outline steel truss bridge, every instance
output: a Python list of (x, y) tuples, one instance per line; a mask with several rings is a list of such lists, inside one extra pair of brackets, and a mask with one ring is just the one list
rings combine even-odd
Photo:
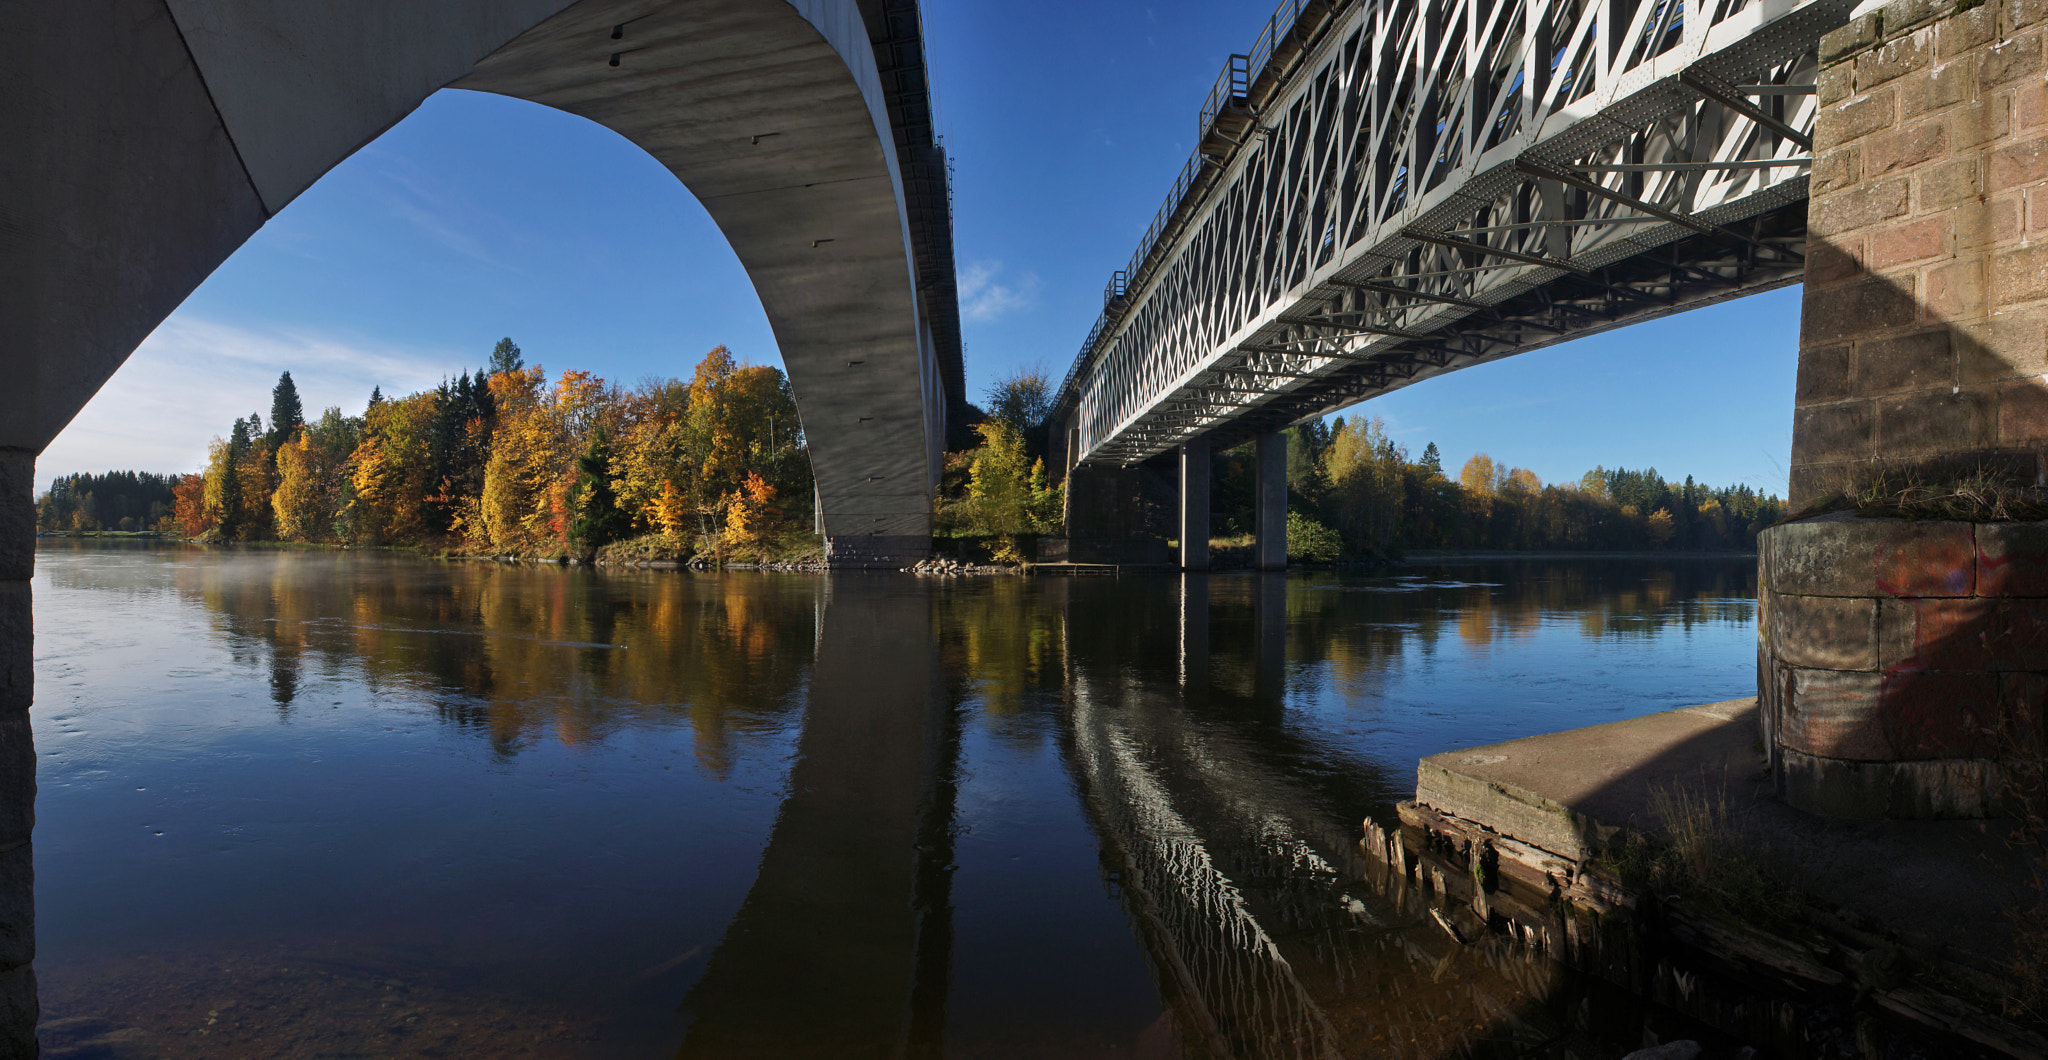
[(1199, 437), (1228, 446), (1433, 376), (1623, 325), (1799, 282), (1803, 272), (1819, 37), (1848, 19), (1852, 0), (1286, 0), (1248, 55), (1233, 56), (1201, 111), (1201, 142), (1131, 261), (1105, 289), (1105, 308), (1060, 388), (1054, 414), (1069, 465), (1130, 466)]

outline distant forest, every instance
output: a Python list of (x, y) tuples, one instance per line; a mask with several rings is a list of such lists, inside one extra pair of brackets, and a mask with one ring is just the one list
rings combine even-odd
[[(1338, 419), (1289, 429), (1289, 555), (1305, 559), (1384, 558), (1412, 549), (1547, 551), (1753, 551), (1758, 532), (1786, 515), (1784, 502), (1743, 485), (1712, 488), (1687, 479), (1669, 482), (1656, 471), (1597, 467), (1572, 482), (1545, 484), (1533, 473), (1478, 453), (1453, 476), (1446, 472), (1433, 442), (1416, 458), (1389, 438), (1380, 419)], [(1251, 527), (1254, 475), (1248, 446), (1219, 460), (1216, 496), (1224, 535), (1245, 532)]]
[(180, 476), (128, 471), (118, 471), (99, 474), (81, 473), (59, 477), (37, 503), (39, 531), (118, 529), (132, 531), (156, 528), (170, 517), (175, 507), (175, 490)]

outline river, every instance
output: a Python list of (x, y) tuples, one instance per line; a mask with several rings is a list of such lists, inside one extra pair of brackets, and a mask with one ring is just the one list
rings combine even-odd
[(430, 561), (392, 554), (123, 547), (55, 541), (36, 553), (37, 959), (47, 1049), (91, 1038), (136, 1055), (851, 1056), (1604, 1056), (1638, 1044), (1659, 1015), (1508, 948), (1460, 947), (1360, 882), (1354, 847), (1363, 817), (1390, 820), (1421, 755), (1754, 693), (1755, 560), (1530, 560), (1278, 575), (937, 579), (905, 575), (637, 572)]

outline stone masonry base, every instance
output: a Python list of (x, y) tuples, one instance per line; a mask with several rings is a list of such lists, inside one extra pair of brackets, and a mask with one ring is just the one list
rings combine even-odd
[(2001, 761), (2043, 753), (2042, 706), (2048, 698), (2048, 524), (1909, 520), (1839, 513), (1767, 529), (1760, 537), (1759, 697), (1770, 767), (1782, 797), (1798, 808), (1841, 817), (1944, 818), (1993, 816), (1999, 812)]

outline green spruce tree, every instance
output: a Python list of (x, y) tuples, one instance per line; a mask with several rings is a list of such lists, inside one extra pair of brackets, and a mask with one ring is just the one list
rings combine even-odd
[(490, 374), (502, 374), (523, 369), (523, 356), (520, 348), (509, 336), (499, 339), (491, 355)]
[(285, 370), (274, 388), (270, 428), (266, 438), (274, 460), (276, 452), (285, 445), (295, 440), (305, 425), (301, 401), (289, 372)]
[(1426, 447), (1418, 464), (1422, 468), (1428, 473), (1441, 477), (1443, 473), (1442, 468), (1440, 451), (1434, 442), (1429, 442)]
[(604, 432), (600, 429), (594, 434), (586, 452), (577, 458), (579, 475), (572, 494), (575, 515), (570, 528), (570, 542), (582, 551), (594, 551), (624, 536), (630, 526), (627, 516), (620, 508), (611, 484), (613, 473), (611, 454)]

